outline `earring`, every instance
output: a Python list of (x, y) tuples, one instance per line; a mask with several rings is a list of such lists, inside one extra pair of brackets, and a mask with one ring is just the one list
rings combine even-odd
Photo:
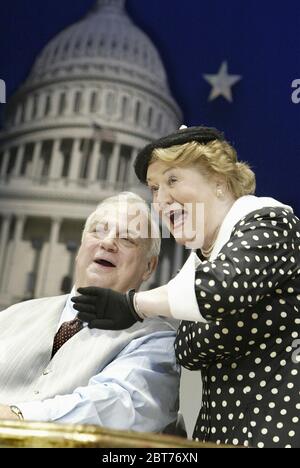
[(219, 186), (216, 191), (217, 198), (219, 198), (223, 197), (223, 192), (221, 188)]

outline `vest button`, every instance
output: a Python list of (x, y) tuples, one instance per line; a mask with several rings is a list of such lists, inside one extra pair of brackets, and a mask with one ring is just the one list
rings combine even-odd
[(44, 376), (49, 374), (51, 371), (49, 370), (45, 370), (43, 373)]
[(35, 392), (34, 390), (34, 394), (37, 395), (40, 393), (37, 389)]

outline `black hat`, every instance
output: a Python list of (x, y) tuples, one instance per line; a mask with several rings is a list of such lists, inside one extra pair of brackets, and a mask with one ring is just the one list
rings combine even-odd
[(137, 155), (134, 165), (136, 175), (142, 183), (146, 183), (146, 179), (148, 167), (153, 151), (159, 148), (167, 148), (172, 146), (179, 145), (194, 141), (205, 144), (215, 140), (224, 141), (225, 138), (223, 133), (214, 128), (197, 126), (195, 127), (183, 128), (174, 133), (163, 137), (152, 142), (143, 148)]

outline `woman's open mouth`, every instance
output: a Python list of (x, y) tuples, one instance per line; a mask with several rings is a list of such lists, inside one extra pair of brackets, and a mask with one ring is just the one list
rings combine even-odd
[(181, 209), (179, 210), (173, 211), (173, 210), (169, 213), (169, 217), (171, 224), (171, 226), (175, 229), (177, 229), (183, 225), (185, 220), (187, 217), (187, 213), (185, 210)]

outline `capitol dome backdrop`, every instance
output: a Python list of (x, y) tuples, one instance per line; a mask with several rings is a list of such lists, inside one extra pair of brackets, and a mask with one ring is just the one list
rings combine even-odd
[[(125, 190), (133, 191), (145, 197), (150, 197), (134, 175), (133, 162), (138, 150), (152, 140), (177, 129), (182, 122), (181, 112), (170, 92), (165, 69), (158, 52), (152, 42), (131, 20), (125, 10), (125, 0), (98, 0), (84, 18), (64, 30), (50, 41), (37, 58), (26, 80), (12, 97), (6, 107), (4, 127), (0, 135), (0, 214), (1, 218), (0, 253), (0, 310), (11, 304), (28, 299), (69, 293), (73, 283), (74, 262), (80, 242), (83, 225), (86, 218), (104, 198)], [(185, 251), (168, 238), (164, 243), (158, 271), (146, 287), (163, 284), (169, 280), (182, 264)]]

